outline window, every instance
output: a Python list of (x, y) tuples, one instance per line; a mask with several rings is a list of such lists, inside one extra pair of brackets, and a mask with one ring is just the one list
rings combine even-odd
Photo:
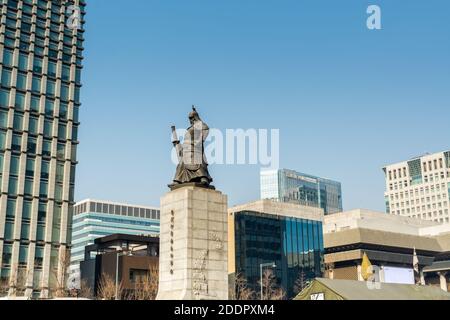
[(41, 79), (37, 77), (33, 77), (32, 82), (32, 91), (35, 92), (39, 93), (41, 89)]
[(9, 105), (9, 92), (5, 90), (0, 90), (0, 106), (4, 107), (8, 107)]
[(23, 204), (23, 208), (22, 219), (31, 219), (32, 211), (32, 202), (30, 201), (24, 201)]
[(58, 139), (63, 140), (67, 139), (66, 138), (66, 125), (64, 124), (59, 124), (58, 129)]
[(78, 106), (74, 106), (73, 109), (73, 121), (76, 123), (80, 122), (79, 121), (79, 108)]
[(57, 148), (57, 158), (61, 160), (63, 160), (65, 157), (65, 146), (66, 148), (65, 144), (61, 143), (58, 143)]
[(34, 61), (33, 66), (33, 70), (35, 73), (42, 74), (43, 68), (42, 70), (42, 66), (43, 62), (41, 58), (35, 58)]
[[(21, 245), (19, 249), (19, 265), (25, 265), (26, 267), (27, 263), (28, 251), (28, 246)], [(26, 232), (26, 229), (22, 229), (23, 232)], [(28, 226), (28, 232), (29, 234), (29, 224)], [(27, 233), (26, 238), (28, 238), (28, 235)]]
[(26, 170), (26, 177), (32, 177), (34, 176), (35, 160), (33, 159), (27, 159)]
[(54, 101), (47, 99), (46, 98), (45, 107), (45, 112), (46, 116), (53, 116), (54, 108)]
[(18, 179), (15, 177), (10, 176), (8, 190), (9, 195), (16, 196), (17, 194)]
[(15, 216), (16, 204), (15, 200), (8, 200), (7, 202), (7, 206), (6, 215), (7, 217), (14, 218)]
[(63, 193), (63, 188), (62, 184), (56, 184), (55, 187), (55, 201), (60, 201), (60, 202), (62, 201)]
[[(12, 251), (12, 245), (9, 244), (5, 244), (3, 250), (2, 260), (4, 265), (7, 266), (11, 265)], [(6, 276), (5, 275), (2, 271), (2, 277)], [(13, 226), (9, 226), (10, 231), (12, 227)], [(9, 274), (8, 275), (9, 277)]]
[(47, 83), (47, 92), (46, 90), (47, 95), (51, 96), (52, 97), (56, 96), (55, 95), (55, 85), (56, 87), (55, 81), (51, 80), (48, 80)]
[(63, 120), (67, 120), (67, 115), (68, 115), (67, 111), (68, 109), (68, 105), (65, 103), (60, 103), (59, 113), (59, 117)]
[[(36, 246), (35, 253), (35, 262), (34, 260), (35, 267), (42, 267), (43, 263), (44, 251), (44, 249), (45, 248)], [(39, 228), (39, 225), (38, 227), (38, 237), (37, 235), (38, 240), (42, 241), (44, 240), (43, 233), (43, 227)]]
[[(20, 238), (24, 240), (29, 240), (30, 230), (30, 224), (28, 223), (22, 223), (21, 228), (21, 234)], [(25, 262), (26, 264), (26, 261)]]
[(46, 120), (44, 122), (44, 136), (48, 137), (52, 137), (52, 123), (50, 121)]
[(27, 84), (27, 76), (23, 74), (19, 73), (17, 76), (17, 80), (16, 85), (17, 89), (24, 90), (26, 90)]
[(25, 178), (25, 185), (24, 190), (25, 196), (33, 197), (33, 179), (31, 178)]
[(14, 130), (19, 131), (21, 131), (23, 127), (23, 116), (21, 114), (15, 113), (14, 115), (13, 126)]
[(24, 54), (21, 53), (19, 56), (19, 64), (18, 66), (19, 70), (23, 71), (27, 71), (28, 65), (28, 55)]
[(6, 111), (0, 110), (0, 127), (5, 128), (7, 128), (8, 122), (8, 112)]
[(49, 178), (50, 166), (50, 162), (46, 161), (42, 161), (41, 170), (41, 179), (43, 179), (48, 180)]
[(48, 64), (48, 75), (52, 77), (56, 77), (56, 63), (50, 61)]
[(6, 146), (6, 133), (2, 131), (0, 131), (0, 150), (5, 150)]
[(12, 141), (11, 149), (14, 151), (21, 151), (21, 136), (16, 134), (13, 134)]
[(11, 86), (11, 71), (7, 70), (8, 69), (4, 69), (2, 70), (1, 79), (1, 84), (4, 86)]
[(138, 284), (144, 282), (142, 281), (146, 281), (146, 279), (148, 276), (148, 270), (134, 269), (130, 269), (129, 272), (129, 281), (134, 284)]
[(48, 196), (48, 183), (43, 181), (41, 181), (40, 184), (40, 189), (39, 196), (43, 198), (47, 198)]
[[(64, 178), (64, 163), (59, 163), (58, 161), (56, 171), (56, 181), (62, 183)], [(91, 210), (94, 212), (95, 212), (95, 210)]]
[(13, 51), (9, 50), (4, 50), (3, 59), (3, 64), (6, 66), (12, 67), (13, 63)]
[(50, 157), (51, 156), (52, 146), (52, 142), (47, 140), (44, 140), (43, 142), (42, 151), (42, 155), (46, 157)]
[(61, 95), (61, 100), (68, 101), (69, 101), (69, 87), (66, 85), (61, 85), (61, 92), (60, 97)]
[(18, 156), (13, 156), (11, 157), (10, 170), (10, 174), (14, 176), (18, 176), (19, 175), (20, 157)]
[(70, 67), (66, 66), (63, 66), (62, 71), (62, 80), (64, 81), (68, 81), (66, 82), (70, 81)]
[(38, 119), (34, 117), (30, 117), (29, 120), (29, 133), (33, 134), (37, 134), (38, 132)]
[(16, 110), (23, 111), (25, 108), (25, 95), (17, 92), (16, 95), (15, 104)]
[(40, 98), (35, 96), (32, 96), (31, 99), (31, 110), (35, 112), (39, 112), (40, 106)]

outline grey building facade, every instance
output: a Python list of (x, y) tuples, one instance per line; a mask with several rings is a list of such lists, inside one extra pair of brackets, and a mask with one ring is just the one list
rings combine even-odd
[(84, 0), (60, 1), (38, 0), (0, 0), (0, 183), (0, 280), (3, 285), (9, 287), (8, 294), (14, 296), (50, 297), (59, 287), (64, 286), (66, 270), (71, 241), (71, 230), (74, 199), (75, 168), (77, 163), (76, 154), (78, 135), (82, 62), (85, 4)]

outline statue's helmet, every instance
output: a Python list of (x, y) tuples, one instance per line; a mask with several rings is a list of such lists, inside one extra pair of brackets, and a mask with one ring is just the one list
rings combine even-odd
[(190, 112), (189, 116), (189, 120), (190, 119), (200, 120), (199, 114), (198, 113), (195, 107), (196, 106), (192, 106), (192, 110), (194, 111)]

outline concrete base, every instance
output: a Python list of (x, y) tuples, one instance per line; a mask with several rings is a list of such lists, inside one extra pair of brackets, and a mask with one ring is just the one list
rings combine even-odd
[(227, 239), (227, 196), (218, 191), (194, 186), (187, 186), (171, 191), (161, 199), (160, 267), (159, 272), (159, 289), (157, 300), (228, 300)]

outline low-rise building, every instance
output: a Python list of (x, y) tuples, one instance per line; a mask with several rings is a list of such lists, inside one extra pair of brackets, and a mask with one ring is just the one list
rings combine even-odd
[[(442, 225), (436, 222), (393, 215), (366, 210), (359, 209), (326, 216), (324, 220), (324, 234), (326, 277), (333, 279), (363, 280), (361, 269), (363, 257), (366, 253), (371, 263), (379, 268), (378, 276), (381, 282), (411, 284), (420, 283), (440, 286), (444, 290), (448, 290), (448, 276), (447, 272), (450, 260), (450, 225)], [(419, 264), (419, 273), (415, 273), (413, 264), (414, 256), (415, 250)]]
[(385, 283), (376, 285), (371, 283), (367, 283), (351, 280), (342, 280), (319, 278), (313, 281), (313, 283), (300, 293), (294, 300), (384, 300), (450, 300), (450, 294), (432, 286), (418, 286), (409, 284), (397, 284)]
[(74, 208), (73, 226), (72, 233), (72, 244), (70, 266), (71, 281), (73, 282), (75, 287), (79, 287), (79, 266), (85, 255), (85, 247), (94, 244), (95, 239), (114, 234), (140, 235), (159, 236), (160, 212), (158, 208), (126, 204), (108, 201), (103, 201), (88, 199), (77, 203)]
[[(117, 282), (121, 286), (123, 295), (129, 295), (136, 289), (136, 285), (143, 281), (149, 276), (153, 276), (157, 277), (157, 271), (159, 265), (159, 237), (140, 236), (120, 234), (116, 234), (96, 239), (94, 244), (86, 247), (85, 250), (84, 260), (80, 263), (81, 275), (81, 279), (84, 291), (88, 287), (96, 297), (98, 293), (101, 281), (107, 277)], [(152, 270), (157, 270), (153, 275)]]

